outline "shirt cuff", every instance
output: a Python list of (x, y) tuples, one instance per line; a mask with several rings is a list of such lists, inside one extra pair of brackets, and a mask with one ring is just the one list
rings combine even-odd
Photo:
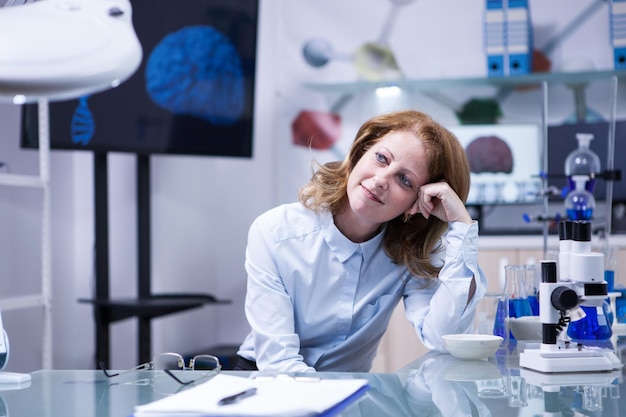
[(446, 257), (448, 261), (451, 258), (459, 258), (468, 263), (475, 263), (477, 259), (478, 249), (478, 233), (479, 229), (477, 221), (474, 221), (470, 224), (459, 222), (454, 222), (450, 223), (446, 235)]

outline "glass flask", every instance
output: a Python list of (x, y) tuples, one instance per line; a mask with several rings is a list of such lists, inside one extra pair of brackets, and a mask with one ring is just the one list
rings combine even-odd
[(585, 189), (585, 184), (588, 178), (587, 176), (581, 175), (575, 175), (571, 177), (574, 181), (576, 188), (568, 193), (565, 199), (565, 208), (568, 220), (591, 220), (596, 203), (594, 196), (590, 192)]
[(526, 292), (529, 303), (531, 307), (532, 315), (537, 316), (539, 315), (539, 302), (538, 298), (539, 284), (541, 281), (541, 272), (540, 265), (536, 264), (526, 264), (525, 267), (525, 282)]
[(565, 161), (565, 174), (569, 180), (569, 190), (575, 190), (576, 186), (572, 177), (576, 175), (582, 175), (587, 176), (585, 185), (585, 189), (592, 193), (595, 185), (595, 175), (601, 174), (601, 164), (598, 155), (590, 149), (590, 142), (594, 138), (593, 134), (583, 133), (577, 133), (576, 138), (578, 142), (578, 148), (569, 153)]
[(483, 300), (496, 300), (496, 308), (495, 317), (493, 323), (493, 334), (503, 338), (502, 346), (508, 345), (510, 333), (508, 320), (509, 316), (509, 298), (504, 294), (495, 294), (489, 299), (487, 294)]
[(568, 327), (567, 334), (572, 341), (593, 345), (603, 345), (596, 342), (609, 341), (612, 335), (611, 321), (612, 323), (612, 313), (608, 302), (602, 301), (601, 305), (580, 305), (587, 316), (579, 320), (570, 322)]
[[(508, 299), (508, 318), (517, 318), (525, 316), (532, 316), (533, 314), (526, 290), (525, 267), (524, 265), (505, 265), (505, 294)], [(510, 343), (516, 343), (516, 340), (512, 333), (509, 332), (509, 339)]]

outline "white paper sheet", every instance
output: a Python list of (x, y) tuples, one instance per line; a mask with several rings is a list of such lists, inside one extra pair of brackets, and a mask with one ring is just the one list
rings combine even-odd
[[(297, 379), (289, 377), (280, 377), (268, 380), (253, 379), (223, 374), (219, 374), (207, 382), (174, 395), (135, 408), (135, 417), (175, 416), (304, 416), (317, 416), (322, 415), (347, 399), (353, 400), (366, 390), (369, 383), (364, 379), (321, 379), (317, 378)], [(257, 393), (236, 403), (228, 405), (218, 405), (219, 400), (254, 387), (257, 388)]]

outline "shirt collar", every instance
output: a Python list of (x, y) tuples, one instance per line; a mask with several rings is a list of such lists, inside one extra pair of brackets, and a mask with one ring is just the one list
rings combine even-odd
[(341, 233), (334, 223), (332, 214), (328, 212), (323, 212), (320, 216), (322, 227), (324, 229), (325, 239), (332, 251), (340, 262), (344, 262), (356, 253), (361, 252), (366, 260), (371, 258), (380, 247), (386, 227), (383, 227), (379, 233), (369, 240), (360, 244), (353, 242)]

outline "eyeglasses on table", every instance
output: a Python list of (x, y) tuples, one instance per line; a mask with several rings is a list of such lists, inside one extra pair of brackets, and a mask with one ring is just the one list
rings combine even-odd
[(144, 363), (127, 370), (116, 372), (112, 372), (106, 369), (103, 362), (99, 364), (106, 377), (111, 378), (131, 372), (143, 370), (149, 370), (162, 371), (179, 383), (183, 385), (187, 385), (196, 382), (198, 378), (188, 379), (174, 373), (176, 371), (202, 371), (201, 378), (220, 372), (222, 368), (219, 360), (216, 356), (205, 354), (197, 355), (190, 359), (187, 363), (181, 354), (169, 352), (157, 355), (149, 362)]

